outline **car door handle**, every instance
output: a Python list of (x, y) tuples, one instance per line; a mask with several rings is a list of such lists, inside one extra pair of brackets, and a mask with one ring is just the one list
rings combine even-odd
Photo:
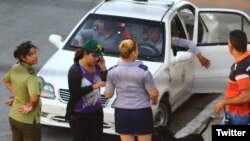
[(163, 70), (168, 74), (169, 78), (169, 84), (172, 80), (172, 78), (170, 73), (170, 69), (171, 68), (167, 67)]

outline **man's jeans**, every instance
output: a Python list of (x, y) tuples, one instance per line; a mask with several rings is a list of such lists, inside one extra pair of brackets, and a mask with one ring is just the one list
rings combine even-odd
[[(227, 118), (228, 117), (232, 120), (230, 121), (231, 125), (245, 125), (250, 124), (250, 114), (246, 115), (242, 117), (241, 117), (239, 113), (235, 114), (232, 114), (228, 112), (225, 114), (227, 114)], [(222, 121), (222, 124), (225, 124), (225, 116)]]

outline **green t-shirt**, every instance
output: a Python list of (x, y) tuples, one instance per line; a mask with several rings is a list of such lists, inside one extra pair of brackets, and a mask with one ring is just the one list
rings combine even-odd
[(33, 69), (30, 65), (23, 63), (22, 64), (18, 63), (17, 62), (4, 76), (4, 80), (10, 81), (12, 85), (13, 89), (14, 101), (11, 107), (9, 114), (10, 117), (18, 121), (23, 123), (32, 124), (33, 122), (38, 123), (40, 123), (41, 107), (41, 101), (39, 98), (39, 102), (38, 106), (29, 113), (25, 115), (20, 114), (17, 110), (20, 107), (25, 103), (29, 102), (31, 94), (32, 95), (40, 95), (41, 89), (41, 85)]

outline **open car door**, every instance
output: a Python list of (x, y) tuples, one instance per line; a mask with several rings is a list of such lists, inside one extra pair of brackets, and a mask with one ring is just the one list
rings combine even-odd
[(247, 35), (248, 39), (248, 50), (250, 50), (250, 20), (249, 16), (245, 13), (241, 11), (237, 10), (225, 9), (201, 9), (196, 11), (193, 38), (193, 40), (197, 45), (205, 57), (206, 56), (211, 61), (211, 65), (209, 69), (205, 69), (205, 68), (201, 66), (197, 58), (195, 64), (195, 81), (193, 91), (195, 93), (224, 92), (226, 87), (227, 81), (229, 74), (231, 65), (233, 64), (234, 60), (229, 51), (227, 44), (228, 44), (229, 32), (236, 29), (244, 31)]

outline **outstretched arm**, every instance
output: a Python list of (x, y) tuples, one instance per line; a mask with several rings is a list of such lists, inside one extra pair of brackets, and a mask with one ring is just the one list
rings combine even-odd
[(204, 56), (203, 56), (198, 48), (192, 41), (185, 39), (176, 37), (172, 37), (172, 44), (173, 44), (180, 47), (185, 47), (189, 48), (190, 51), (195, 55), (196, 55), (200, 62), (202, 66), (206, 67), (204, 68), (209, 68), (210, 64), (210, 60), (208, 59)]

